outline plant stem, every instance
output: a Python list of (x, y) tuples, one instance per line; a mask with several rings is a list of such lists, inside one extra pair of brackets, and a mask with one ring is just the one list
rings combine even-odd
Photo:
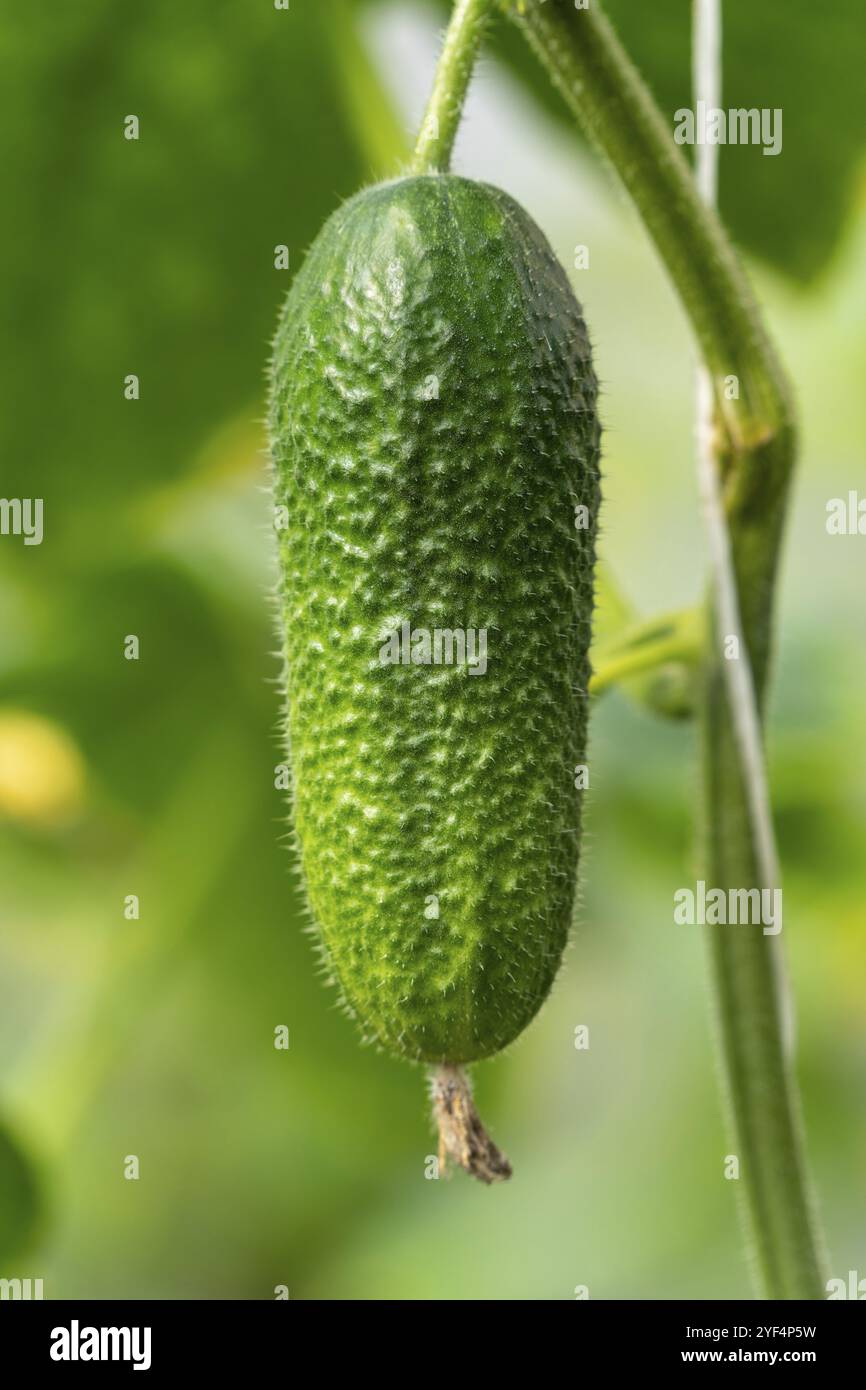
[(435, 75), (432, 91), (421, 126), (410, 168), (413, 173), (444, 172), (448, 170), (453, 147), (467, 92), (483, 33), (492, 13), (495, 0), (456, 0)]
[[(628, 698), (658, 717), (680, 721), (694, 716), (701, 655), (704, 646), (702, 637), (703, 609), (694, 609), (661, 616), (649, 621), (639, 617), (614, 580), (610, 570), (602, 558), (597, 558), (595, 573), (595, 601), (589, 694), (597, 697), (616, 684)], [(676, 652), (665, 644), (677, 632)]]
[[(585, 131), (613, 165), (633, 199), (682, 299), (713, 377), (722, 417), (733, 444), (741, 448), (756, 444), (790, 425), (791, 412), (786, 383), (767, 339), (748, 281), (714, 212), (697, 197), (688, 162), (596, 0), (589, 9), (577, 11), (569, 0), (498, 0), (501, 7), (518, 24)], [(731, 375), (739, 377), (739, 397), (727, 399), (722, 383)], [(778, 493), (786, 478), (781, 466), (762, 485), (774, 484)]]
[(589, 688), (591, 695), (598, 695), (612, 686), (671, 662), (677, 662), (687, 666), (697, 666), (703, 647), (703, 614), (695, 610), (684, 610), (639, 624), (624, 631), (614, 640), (593, 653), (593, 671)]
[[(634, 200), (688, 313), (711, 378), (720, 432), (715, 444), (730, 538), (730, 556), (747, 655), (751, 663), (757, 707), (763, 709), (769, 656), (773, 592), (787, 491), (795, 455), (795, 425), (787, 383), (768, 340), (751, 290), (714, 210), (699, 198), (689, 167), (644, 84), (597, 4), (577, 12), (569, 0), (498, 0), (503, 10), (517, 21), (586, 132), (610, 160)], [(777, 940), (755, 928), (716, 928), (710, 937), (714, 992), (729, 1107), (733, 1120), (751, 1248), (755, 1251), (759, 1291), (768, 1298), (823, 1299), (822, 1263), (805, 1170), (797, 1093), (784, 1041)], [(762, 874), (751, 823), (749, 790), (742, 771), (717, 619), (712, 613), (702, 694), (704, 859), (707, 882), (722, 889), (762, 887)]]
[[(712, 575), (712, 627), (715, 643), (736, 641), (736, 659), (721, 661), (727, 697), (754, 862), (753, 875), (762, 888), (773, 891), (780, 887), (780, 875), (762, 742), (761, 721), (748, 652), (740, 616), (737, 583), (722, 496), (712, 381), (705, 366), (697, 367), (696, 433), (699, 489), (706, 520)], [(758, 1181), (747, 1187), (755, 1222), (774, 1234), (759, 1251), (761, 1287), (783, 1292), (793, 1271), (804, 1269), (808, 1251), (786, 1247), (790, 1235), (784, 1213), (776, 1205), (798, 1199), (798, 1191), (792, 1194), (786, 1170), (772, 1188), (760, 1185), (761, 1174), (769, 1174), (773, 1153), (753, 1151), (749, 1162)], [(722, 91), (722, 43), (721, 0), (693, 0), (693, 97), (710, 111), (720, 106)], [(729, 973), (738, 958), (730, 949), (719, 952), (713, 928), (708, 929), (708, 942), (720, 1008), (721, 1038), (730, 1082), (740, 1065), (741, 1029), (734, 1026), (736, 998), (730, 988)], [(763, 1045), (779, 1053), (777, 1064), (786, 1068), (786, 1015), (791, 1018), (781, 961), (774, 981), (758, 960), (751, 966), (746, 956), (744, 986), (756, 978), (775, 988), (776, 1000), (755, 997), (750, 1027), (763, 1015), (770, 1028)], [(747, 1111), (756, 1103), (763, 1109), (767, 1100), (752, 1096), (749, 1069), (742, 1069), (735, 1092), (727, 1091), (738, 1134), (759, 1141), (766, 1130), (759, 1113), (752, 1118)], [(719, 146), (707, 144), (697, 148), (695, 174), (699, 195), (713, 207), (717, 200)], [(775, 1129), (797, 1126), (796, 1095), (789, 1082), (782, 1112), (776, 1118)], [(802, 1174), (793, 1175), (798, 1189), (803, 1187)], [(743, 1121), (737, 1124), (738, 1109)]]

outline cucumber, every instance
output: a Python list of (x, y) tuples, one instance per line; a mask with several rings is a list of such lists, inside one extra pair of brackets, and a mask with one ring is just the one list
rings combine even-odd
[(271, 364), (269, 424), (276, 504), (287, 523), (278, 533), (295, 827), (309, 902), (333, 976), (366, 1037), (408, 1060), (454, 1065), (491, 1056), (516, 1038), (539, 1010), (557, 973), (573, 913), (580, 841), (581, 796), (575, 771), (585, 757), (600, 433), (589, 341), (579, 305), (545, 237), (523, 209), (501, 190), (449, 174), (404, 177), (361, 191), (329, 218), (295, 279), (280, 317)]

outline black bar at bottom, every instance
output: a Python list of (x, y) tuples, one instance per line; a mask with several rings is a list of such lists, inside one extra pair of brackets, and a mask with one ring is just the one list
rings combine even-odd
[[(304, 1344), (297, 1339), (308, 1329), (318, 1331), (320, 1304), (303, 1302), (133, 1302), (5, 1301), (0, 1304), (0, 1341), (4, 1365), (14, 1365), (19, 1375), (46, 1371), (61, 1378), (82, 1375), (98, 1378), (102, 1369), (154, 1379), (186, 1372), (223, 1379), (234, 1374), (270, 1374), (280, 1366), (287, 1375), (299, 1374), (319, 1343)], [(674, 1367), (757, 1365), (771, 1368), (805, 1364), (823, 1372), (858, 1362), (865, 1324), (858, 1310), (838, 1303), (648, 1302), (576, 1302), (550, 1329), (579, 1339), (580, 1364), (598, 1369), (667, 1370)], [(422, 1336), (427, 1344), (437, 1342), (435, 1319), (413, 1333), (411, 1316), (377, 1327), (379, 1317), (389, 1318), (388, 1304), (379, 1316), (373, 1306), (364, 1303), (365, 1330), (350, 1341), (331, 1321), (332, 1334), (323, 1345), (323, 1369), (334, 1370), (342, 1348), (358, 1367), (369, 1362), (375, 1348), (386, 1357), (389, 1344), (396, 1352), (405, 1337)], [(474, 1314), (471, 1343), (489, 1366), (521, 1340), (520, 1314), (510, 1314), (508, 1339), (484, 1336), (484, 1314)], [(527, 1317), (526, 1335), (538, 1346), (537, 1314)]]

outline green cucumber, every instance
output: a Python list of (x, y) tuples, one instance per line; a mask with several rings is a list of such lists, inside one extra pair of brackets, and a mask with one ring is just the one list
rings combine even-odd
[(589, 342), (579, 305), (545, 237), (521, 207), (502, 191), (455, 175), (405, 177), (360, 191), (327, 221), (296, 277), (281, 315), (272, 357), (269, 423), (276, 503), (287, 522), (278, 532), (295, 826), (309, 903), (342, 998), (367, 1036), (409, 1060), (455, 1065), (490, 1056), (509, 1044), (531, 1021), (552, 987), (572, 919), (580, 841), (580, 766), (585, 758), (600, 434)]

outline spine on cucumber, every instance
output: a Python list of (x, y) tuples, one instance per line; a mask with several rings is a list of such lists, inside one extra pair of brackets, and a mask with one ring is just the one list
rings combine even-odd
[(288, 295), (274, 344), (269, 418), (276, 502), (286, 523), (278, 530), (295, 824), (309, 902), (342, 996), (367, 1036), (408, 1059), (455, 1065), (491, 1055), (509, 1044), (535, 1016), (556, 975), (572, 919), (580, 841), (580, 767), (585, 761), (595, 532), (599, 501), (599, 435), (595, 380), (585, 324), (563, 270), (533, 220), (504, 192), (451, 174), (402, 178), (361, 192), (333, 214), (314, 244)]

